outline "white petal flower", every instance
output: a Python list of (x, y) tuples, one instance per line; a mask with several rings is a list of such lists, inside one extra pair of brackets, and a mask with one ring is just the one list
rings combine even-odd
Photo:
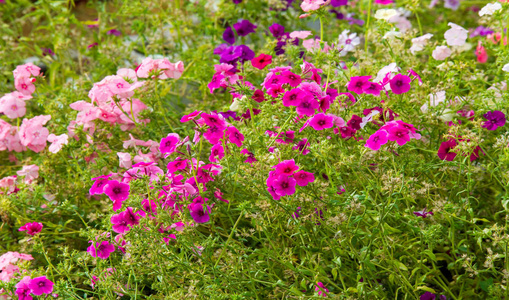
[(505, 65), (504, 66), (502, 69), (503, 71), (508, 72), (509, 72), (509, 63)]
[(468, 37), (468, 30), (467, 30), (460, 26), (454, 23), (450, 22), (449, 22), (448, 26), (451, 26), (451, 29), (447, 30), (444, 35), (446, 41), (449, 46), (461, 46), (465, 44), (466, 40)]
[(490, 15), (491, 15), (502, 8), (501, 4), (497, 2), (493, 3), (490, 3), (483, 7), (479, 12), (479, 16)]
[(381, 19), (387, 21), (394, 16), (398, 15), (398, 13), (396, 10), (392, 9), (379, 9), (378, 11), (377, 9), (375, 16), (373, 16), (377, 19)]

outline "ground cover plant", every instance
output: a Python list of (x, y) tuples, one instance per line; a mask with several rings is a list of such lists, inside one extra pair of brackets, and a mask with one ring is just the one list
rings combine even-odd
[(509, 293), (508, 221), (509, 203), (509, 134), (506, 123), (509, 105), (509, 4), (505, 1), (292, 0), (142, 1), (0, 1), (0, 58), (0, 299), (354, 299), (505, 299)]

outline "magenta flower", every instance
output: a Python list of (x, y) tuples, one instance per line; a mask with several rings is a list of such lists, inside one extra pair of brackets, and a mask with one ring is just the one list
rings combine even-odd
[(115, 180), (110, 180), (104, 189), (104, 193), (114, 202), (113, 208), (114, 212), (121, 208), (122, 204), (122, 202), (126, 200), (129, 196), (130, 186), (127, 184), (119, 182)]
[(286, 160), (281, 162), (275, 166), (275, 175), (278, 176), (290, 176), (300, 168), (295, 164), (294, 158), (290, 160)]
[(112, 29), (108, 31), (107, 34), (110, 35), (120, 36), (121, 35), (121, 31), (120, 31), (116, 29)]
[(311, 118), (309, 122), (309, 126), (318, 131), (318, 130), (322, 130), (330, 128), (332, 128), (334, 119), (332, 116), (324, 114), (325, 113), (318, 113)]
[(209, 157), (209, 160), (212, 162), (217, 162), (223, 158), (225, 154), (224, 149), (221, 143), (218, 143), (211, 148), (211, 153)]
[(231, 126), (226, 129), (226, 133), (230, 142), (234, 144), (238, 147), (241, 147), (243, 143), (244, 139), (244, 135), (235, 127)]
[(401, 94), (405, 93), (409, 91), (411, 87), (410, 82), (411, 84), (411, 78), (405, 75), (400, 74), (396, 74), (389, 82), (391, 89), (394, 94)]
[(208, 129), (203, 135), (211, 144), (215, 144), (219, 143), (220, 139), (223, 138), (224, 131), (224, 127), (222, 128), (221, 128), (217, 126), (211, 126), (213, 127), (209, 127)]
[(166, 153), (170, 154), (174, 152), (175, 152), (176, 148), (177, 145), (180, 140), (180, 138), (178, 134), (174, 133), (169, 133), (168, 136), (162, 139), (161, 140), (159, 149), (161, 153)]
[(369, 87), (370, 83), (369, 81), (371, 78), (371, 76), (358, 76), (356, 77), (351, 77), (350, 81), (348, 84), (347, 88), (349, 91), (354, 92), (358, 94), (360, 94), (364, 93), (364, 89), (368, 87)]
[(168, 172), (173, 173), (174, 173), (179, 170), (183, 170), (187, 168), (187, 161), (188, 160), (184, 159), (177, 158), (177, 159), (173, 161), (168, 163), (167, 168)]
[(113, 215), (110, 219), (110, 221), (112, 224), (112, 228), (114, 232), (122, 234), (129, 231), (130, 229), (129, 225), (126, 219), (125, 218), (125, 212), (121, 212), (121, 213)]
[(490, 130), (495, 130), (499, 127), (500, 127), (504, 126), (506, 122), (506, 118), (504, 113), (500, 111), (490, 111), (482, 116), (488, 120), (483, 123), (482, 127), (487, 129)]
[(379, 150), (381, 146), (382, 145), (386, 144), (388, 141), (388, 133), (384, 130), (378, 130), (378, 131), (371, 135), (366, 142), (365, 147), (367, 147), (375, 151)]
[(294, 106), (298, 106), (303, 98), (304, 94), (302, 90), (298, 88), (294, 88), (294, 89), (287, 91), (283, 96), (282, 100), (283, 104), (285, 107)]
[(356, 131), (360, 129), (361, 129), (362, 118), (361, 117), (356, 115), (352, 115), (351, 119), (347, 122), (347, 126), (353, 130)]
[(229, 44), (231, 45), (235, 43), (235, 36), (234, 32), (230, 26), (228, 27), (227, 27), (223, 33), (223, 40)]
[(302, 81), (301, 77), (298, 75), (290, 71), (285, 71), (281, 73), (281, 75), (283, 78), (283, 83), (287, 83), (291, 86), (293, 87), (297, 87)]
[(266, 66), (271, 64), (272, 62), (272, 56), (263, 53), (256, 57), (251, 60), (251, 64), (256, 68), (260, 70), (264, 69)]
[(328, 297), (326, 293), (330, 292), (329, 291), (324, 285), (322, 282), (317, 282), (316, 286), (315, 287), (315, 291), (318, 291), (318, 296)]
[(111, 244), (107, 241), (100, 242), (96, 242), (94, 246), (93, 241), (89, 241), (89, 243), (93, 243), (87, 248), (87, 252), (93, 257), (98, 257), (101, 259), (107, 259), (110, 255), (111, 253), (115, 251), (115, 246)]
[(180, 121), (183, 123), (193, 120), (201, 113), (201, 111), (195, 110), (195, 111), (189, 114), (183, 116)]
[(363, 87), (363, 92), (367, 94), (371, 94), (375, 96), (379, 96), (381, 91), (383, 90), (383, 88), (380, 84), (372, 82), (367, 82)]
[(273, 36), (273, 37), (278, 39), (283, 36), (283, 35), (285, 32), (285, 27), (277, 23), (273, 23), (269, 28), (269, 30)]
[(295, 189), (296, 185), (296, 181), (294, 178), (287, 176), (281, 175), (283, 176), (280, 176), (276, 179), (272, 183), (275, 190), (275, 193), (280, 196), (293, 195), (296, 191)]
[(21, 227), (20, 226), (19, 231), (27, 231), (27, 234), (33, 236), (41, 232), (43, 225), (42, 223), (34, 222), (32, 223), (27, 223)]
[(425, 218), (429, 215), (433, 215), (433, 212), (429, 211), (428, 210), (427, 212), (425, 207), (422, 211), (416, 211), (412, 213), (416, 215), (416, 216)]
[(15, 293), (18, 297), (19, 300), (31, 300), (34, 298), (30, 295), (31, 291), (31, 288), (30, 290), (29, 283), (31, 282), (31, 278), (29, 276), (25, 276), (22, 280), (15, 285), (16, 289)]
[(388, 140), (391, 141), (395, 141), (401, 146), (407, 143), (410, 139), (410, 137), (408, 133), (408, 129), (405, 128), (401, 126), (395, 126), (388, 129)]
[(455, 139), (451, 139), (449, 140), (441, 143), (440, 147), (439, 147), (437, 155), (442, 160), (453, 161), (457, 154), (458, 153), (456, 153), (452, 151), (457, 145), (457, 143)]
[(209, 221), (210, 219), (209, 212), (210, 214), (210, 206), (206, 206), (207, 210), (203, 209), (203, 204), (199, 203), (196, 203), (191, 205), (189, 209), (190, 211), (191, 216), (196, 223), (205, 223)]
[(320, 106), (318, 102), (314, 98), (311, 94), (307, 93), (308, 94), (304, 97), (303, 97), (301, 101), (298, 105), (296, 110), (299, 114), (309, 116), (313, 116), (315, 112), (315, 110), (319, 108)]
[(98, 177), (91, 179), (95, 181), (94, 182), (92, 186), (89, 190), (89, 194), (92, 195), (99, 194), (103, 194), (104, 192), (104, 188), (108, 182), (109, 180), (108, 178), (112, 176), (110, 175), (103, 175)]
[(33, 294), (38, 296), (44, 294), (49, 294), (53, 291), (53, 287), (54, 283), (48, 279), (47, 280), (46, 276), (40, 276), (42, 277), (37, 277), (32, 279), (28, 284), (28, 286)]
[(300, 186), (307, 186), (309, 183), (314, 182), (315, 178), (313, 173), (300, 170), (293, 175), (293, 177), (296, 181), (296, 184)]

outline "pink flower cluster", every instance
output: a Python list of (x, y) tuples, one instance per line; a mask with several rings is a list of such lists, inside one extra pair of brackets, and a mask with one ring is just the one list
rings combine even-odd
[(372, 76), (363, 76), (351, 77), (347, 87), (349, 91), (359, 94), (370, 94), (376, 96), (380, 96), (380, 93), (384, 91), (388, 95), (388, 91), (391, 90), (395, 94), (403, 94), (407, 92), (411, 89), (411, 83), (414, 79), (418, 79), (420, 81), (419, 75), (412, 70), (408, 70), (408, 73), (414, 78), (401, 74), (392, 75), (392, 72), (388, 72), (383, 79), (379, 82), (374, 82), (370, 81)]
[(23, 182), (26, 184), (30, 184), (39, 177), (39, 167), (35, 165), (29, 165), (27, 166), (23, 166), (21, 170), (17, 171), (17, 176), (8, 176), (0, 179), (0, 194), (5, 194), (3, 193), (10, 194), (15, 193), (19, 190), (16, 185), (18, 176), (23, 177)]
[(221, 88), (225, 88), (229, 86), (233, 86), (241, 78), (236, 74), (236, 70), (234, 66), (226, 63), (222, 63), (214, 66), (215, 73), (212, 78), (208, 86), (210, 93), (213, 93), (215, 89)]
[(405, 144), (413, 138), (416, 139), (420, 139), (421, 135), (417, 133), (416, 128), (412, 125), (399, 120), (388, 122), (377, 130), (375, 133), (370, 136), (366, 142), (365, 146), (375, 151), (379, 150), (381, 146), (385, 144), (389, 141), (394, 141), (401, 146)]
[(147, 108), (141, 100), (134, 98), (134, 94), (137, 89), (143, 86), (147, 82), (137, 80), (140, 78), (162, 79), (173, 78), (179, 78), (184, 70), (184, 66), (182, 62), (172, 63), (165, 59), (156, 59), (146, 58), (135, 70), (126, 68), (119, 69), (116, 75), (107, 76), (101, 81), (94, 84), (88, 95), (91, 102), (82, 101), (82, 100), (72, 103), (70, 107), (75, 110), (79, 111), (76, 120), (72, 121), (68, 127), (69, 135), (77, 139), (75, 132), (76, 126), (83, 126), (83, 130), (87, 133), (87, 140), (92, 143), (92, 137), (96, 129), (95, 120), (100, 120), (108, 123), (112, 125), (119, 124), (122, 131), (133, 129), (136, 123), (146, 123), (150, 120), (143, 120), (139, 119), (140, 112)]
[(276, 169), (269, 172), (269, 176), (266, 181), (268, 193), (270, 193), (274, 200), (279, 200), (282, 196), (293, 195), (296, 191), (296, 185), (302, 186), (306, 186), (315, 180), (313, 173), (300, 170), (293, 159), (289, 160), (286, 160), (279, 163), (272, 168)]
[(46, 276), (37, 277), (32, 279), (28, 276), (25, 276), (21, 281), (16, 284), (16, 294), (20, 300), (31, 300), (33, 299), (32, 295), (39, 296), (43, 294), (49, 294), (53, 291), (53, 287), (54, 283), (50, 280), (46, 278)]
[(15, 273), (19, 272), (19, 267), (15, 264), (20, 260), (33, 260), (32, 256), (28, 254), (24, 254), (16, 252), (7, 252), (0, 256), (0, 280), (5, 282), (9, 282), (11, 278), (13, 278)]

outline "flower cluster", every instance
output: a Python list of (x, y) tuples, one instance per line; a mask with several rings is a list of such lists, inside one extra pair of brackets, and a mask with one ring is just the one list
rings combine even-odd
[(281, 197), (295, 194), (296, 190), (296, 185), (303, 187), (307, 185), (315, 180), (314, 174), (303, 170), (299, 170), (299, 166), (296, 165), (294, 159), (283, 161), (274, 166), (272, 171), (269, 172), (269, 176), (266, 181), (267, 186), (267, 190), (275, 200), (279, 200)]
[(45, 294), (49, 294), (53, 291), (53, 287), (54, 283), (50, 280), (45, 277), (47, 276), (42, 276), (34, 278), (33, 279), (26, 275), (23, 279), (16, 284), (16, 294), (20, 300), (31, 300), (33, 299), (32, 295), (39, 296)]

